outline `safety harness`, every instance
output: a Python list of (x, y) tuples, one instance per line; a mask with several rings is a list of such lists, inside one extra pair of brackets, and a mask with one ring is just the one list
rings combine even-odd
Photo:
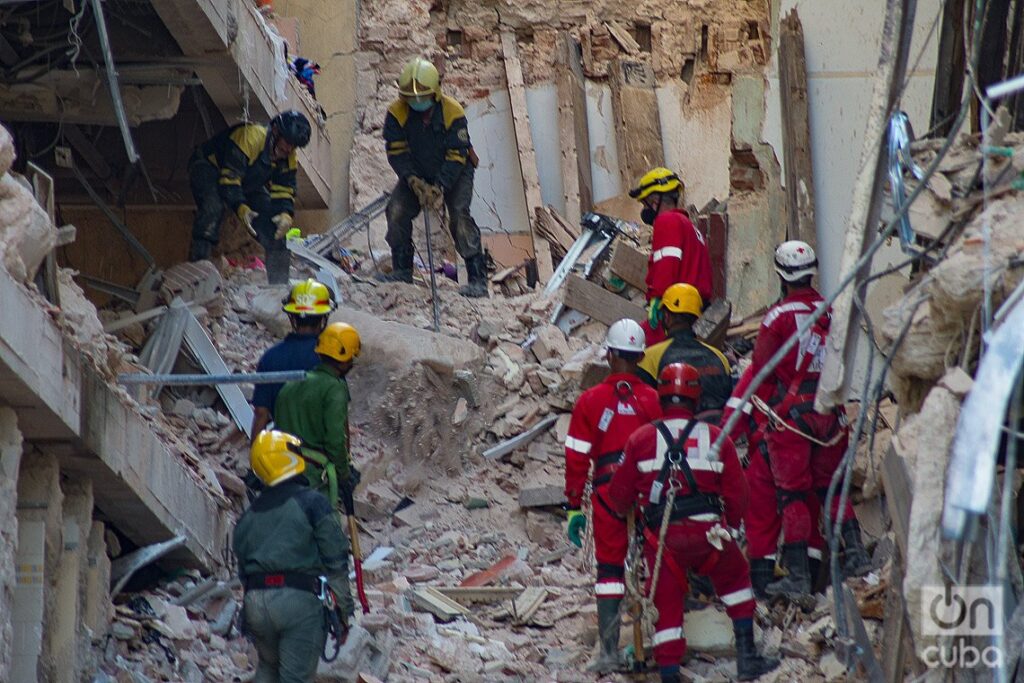
[[(666, 443), (666, 451), (663, 465), (656, 479), (652, 484), (649, 499), (649, 504), (645, 510), (645, 521), (648, 527), (652, 526), (664, 516), (665, 509), (669, 508), (669, 522), (679, 521), (699, 514), (722, 514), (723, 506), (719, 496), (701, 492), (691, 469), (687, 461), (685, 445), (691, 433), (700, 422), (695, 419), (690, 419), (677, 440), (673, 437), (671, 431), (664, 422), (658, 421), (653, 424)], [(660, 499), (673, 470), (681, 472), (689, 488), (689, 492), (683, 495), (675, 495), (671, 504)]]

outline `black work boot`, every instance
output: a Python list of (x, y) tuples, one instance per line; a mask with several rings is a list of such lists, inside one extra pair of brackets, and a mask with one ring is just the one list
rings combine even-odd
[(602, 674), (609, 673), (619, 670), (622, 666), (619, 656), (618, 648), (621, 624), (620, 611), (621, 599), (597, 599), (598, 623), (598, 638), (600, 649), (597, 659), (587, 668), (590, 671)]
[(268, 284), (274, 285), (281, 284), (288, 284), (290, 275), (290, 265), (291, 253), (286, 250), (281, 251), (267, 251), (265, 255), (265, 265)]
[(764, 657), (757, 652), (754, 642), (753, 620), (748, 618), (734, 620), (734, 629), (737, 657), (737, 680), (744, 681), (753, 680), (777, 668), (780, 663), (778, 659)]
[(483, 254), (478, 254), (466, 260), (466, 266), (468, 278), (468, 283), (459, 289), (459, 293), (464, 296), (470, 298), (483, 298), (488, 296), (486, 266)]
[(769, 597), (780, 597), (794, 603), (807, 610), (813, 609), (817, 601), (811, 593), (811, 581), (809, 565), (809, 559), (807, 553), (808, 545), (806, 541), (797, 543), (785, 544), (783, 548), (783, 560), (789, 574), (767, 585), (765, 591)]
[(822, 584), (822, 560), (809, 556), (808, 559), (809, 574), (811, 582), (811, 593), (817, 593), (822, 592), (821, 586)]
[(376, 274), (375, 279), (381, 282), (402, 282), (411, 284), (413, 281), (413, 254), (411, 250), (397, 249), (399, 250), (392, 249), (392, 271), (386, 274), (382, 273)]
[(673, 665), (675, 666), (659, 667), (660, 679), (662, 683), (679, 683), (681, 679), (680, 676), (680, 665)]
[(760, 600), (765, 600), (768, 596), (765, 591), (766, 587), (775, 579), (775, 560), (766, 558), (755, 558), (750, 560), (750, 573), (753, 591), (756, 598)]
[(860, 526), (856, 519), (843, 521), (841, 528), (841, 533), (844, 546), (844, 554), (843, 573), (846, 578), (861, 576), (866, 574), (872, 569), (872, 562), (862, 543)]

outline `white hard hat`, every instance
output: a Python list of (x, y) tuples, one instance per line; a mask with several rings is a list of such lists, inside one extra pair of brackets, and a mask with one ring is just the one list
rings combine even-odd
[(631, 319), (622, 319), (610, 326), (606, 340), (606, 348), (635, 353), (644, 351), (646, 341), (644, 331), (638, 323)]
[(783, 243), (777, 247), (774, 258), (776, 271), (786, 282), (793, 282), (816, 273), (818, 264), (815, 252), (811, 246), (805, 242), (798, 240), (791, 240)]

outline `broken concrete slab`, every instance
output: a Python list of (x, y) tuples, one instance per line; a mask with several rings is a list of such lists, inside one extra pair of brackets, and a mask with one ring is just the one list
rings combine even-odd
[(551, 486), (536, 487), (524, 489), (520, 491), (518, 500), (520, 508), (555, 507), (562, 505), (567, 502), (562, 486), (551, 485)]

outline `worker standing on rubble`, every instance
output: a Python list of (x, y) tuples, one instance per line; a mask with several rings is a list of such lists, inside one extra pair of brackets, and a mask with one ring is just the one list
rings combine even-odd
[(646, 278), (648, 310), (648, 319), (643, 323), (648, 346), (665, 340), (667, 331), (661, 323), (662, 299), (667, 289), (677, 283), (688, 283), (697, 289), (703, 302), (710, 301), (712, 294), (712, 276), (710, 258), (704, 235), (695, 228), (681, 204), (684, 187), (678, 175), (666, 168), (660, 167), (651, 170), (640, 179), (637, 187), (628, 192), (631, 197), (641, 202), (643, 207), (641, 214), (642, 220), (653, 227), (652, 242)]
[(386, 239), (392, 251), (392, 273), (378, 277), (384, 281), (412, 282), (414, 253), (412, 220), (422, 211), (439, 211), (443, 204), (447, 206), (450, 228), (458, 253), (465, 260), (469, 283), (459, 290), (466, 297), (487, 297), (487, 277), (479, 229), (470, 212), (477, 158), (471, 144), (467, 121), (463, 107), (454, 99), (441, 93), (439, 72), (432, 63), (422, 58), (415, 58), (405, 65), (397, 82), (400, 97), (388, 107), (383, 133), (388, 161), (399, 178), (386, 207), (387, 229)]
[[(844, 410), (838, 408), (824, 414), (814, 411), (814, 400), (823, 363), (831, 313), (825, 312), (774, 369), (766, 381), (772, 388), (772, 398), (763, 406), (769, 420), (765, 439), (782, 517), (783, 563), (789, 574), (764, 589), (769, 596), (780, 596), (804, 606), (813, 606), (812, 582), (808, 551), (810, 542), (817, 532), (818, 513), (831, 479), (847, 448), (848, 434)], [(754, 351), (750, 372), (756, 375), (785, 342), (795, 333), (801, 321), (811, 314), (824, 298), (810, 285), (818, 266), (815, 252), (805, 241), (786, 241), (776, 249), (774, 259), (783, 292), (783, 298), (769, 310), (762, 321)], [(844, 572), (848, 575), (860, 575), (870, 570), (870, 560), (862, 544), (859, 525), (848, 501), (842, 512), (842, 537), (845, 548)], [(838, 512), (839, 495), (833, 498), (833, 520)], [(754, 541), (768, 546), (768, 538)]]
[(219, 241), (222, 216), (225, 206), (235, 214), (253, 237), (264, 247), (267, 276), (269, 284), (286, 284), (289, 276), (290, 256), (285, 244), (285, 236), (293, 222), (297, 167), (296, 149), (307, 146), (311, 137), (311, 125), (304, 115), (295, 111), (285, 111), (274, 117), (269, 124), (243, 123), (229, 127), (198, 147), (189, 162), (190, 185), (197, 207), (189, 256), (190, 261), (208, 259)]
[(683, 628), (688, 569), (709, 578), (733, 622), (736, 643), (738, 680), (751, 680), (778, 667), (778, 661), (759, 656), (754, 643), (753, 617), (755, 606), (747, 563), (734, 537), (748, 503), (748, 488), (733, 442), (725, 438), (719, 455), (712, 459), (711, 446), (719, 436), (720, 428), (693, 419), (701, 393), (700, 375), (693, 366), (677, 363), (666, 366), (659, 375), (658, 392), (665, 417), (635, 431), (625, 445), (624, 459), (607, 488), (607, 503), (621, 515), (638, 503), (644, 515), (645, 558), (652, 582), (648, 590), (657, 613), (652, 649), (663, 681), (679, 681), (680, 663), (687, 649)]
[[(566, 463), (565, 478), (568, 518), (567, 534), (571, 542), (581, 548), (587, 520), (580, 507), (589, 487), (597, 570), (595, 589), (598, 609), (600, 654), (590, 669), (602, 674), (621, 668), (618, 649), (621, 620), (619, 610), (625, 592), (624, 565), (629, 541), (625, 516), (612, 512), (603, 499), (603, 493), (622, 457), (622, 449), (627, 439), (636, 429), (662, 415), (656, 392), (636, 379), (636, 365), (644, 353), (644, 338), (640, 324), (626, 318), (613, 324), (609, 329), (606, 340), (607, 358), (612, 373), (601, 383), (585, 391), (576, 402), (565, 441)], [(593, 464), (592, 480), (587, 481)]]
[(698, 412), (698, 419), (717, 422), (719, 413), (725, 406), (732, 389), (731, 369), (727, 359), (719, 350), (697, 339), (692, 329), (702, 310), (702, 297), (695, 286), (685, 283), (677, 283), (667, 288), (660, 299), (661, 315), (661, 326), (668, 334), (668, 339), (648, 347), (639, 365), (638, 375), (651, 386), (657, 386), (657, 378), (662, 370), (670, 364), (682, 362), (696, 368), (701, 378), (702, 391)]
[(303, 473), (306, 463), (299, 454), (300, 439), (277, 430), (259, 433), (251, 449), (251, 467), (266, 487), (241, 517), (235, 527), (232, 544), (244, 590), (243, 631), (253, 640), (259, 659), (255, 681), (265, 683), (312, 683), (329, 630), (339, 646), (347, 638), (348, 624), (354, 609), (348, 578), (349, 543), (326, 496), (309, 488)]
[[(306, 472), (312, 486), (331, 485), (330, 476), (337, 477), (333, 486), (354, 488), (358, 481), (358, 472), (351, 464), (348, 413), (350, 395), (346, 377), (360, 351), (360, 337), (355, 328), (345, 323), (337, 322), (328, 325), (319, 336), (315, 349), (321, 363), (308, 372), (304, 380), (287, 383), (281, 390), (275, 403), (274, 420), (276, 428), (299, 437), (310, 462)], [(328, 462), (333, 466), (333, 473), (315, 461)]]

